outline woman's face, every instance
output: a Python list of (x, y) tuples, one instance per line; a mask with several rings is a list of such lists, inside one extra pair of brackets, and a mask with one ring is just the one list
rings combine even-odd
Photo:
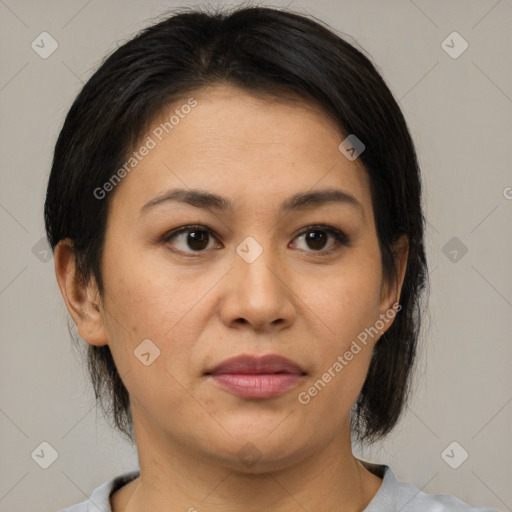
[[(336, 438), (348, 443), (350, 411), (365, 381), (372, 349), (379, 335), (361, 335), (376, 324), (397, 299), (397, 291), (383, 285), (382, 269), (367, 175), (359, 160), (350, 161), (338, 148), (343, 138), (331, 120), (309, 107), (264, 102), (234, 88), (218, 85), (192, 95), (198, 104), (190, 109), (175, 105), (157, 121), (141, 143), (151, 149), (138, 152), (140, 160), (115, 188), (109, 213), (102, 264), (105, 290), (101, 310), (102, 334), (93, 343), (109, 345), (130, 397), (139, 444), (150, 438), (156, 452), (180, 450), (250, 472), (280, 468), (320, 451)], [(303, 374), (243, 377), (207, 375), (208, 371), (228, 358), (241, 355), (271, 355), (285, 356), (302, 368)], [(167, 135), (161, 125), (178, 109), (182, 115)], [(331, 190), (330, 196), (301, 200), (301, 196)], [(191, 192), (216, 195), (217, 199), (199, 196), (186, 200)], [(161, 198), (179, 189), (174, 198)], [(259, 464), (246, 463), (251, 455)], [(84, 326), (81, 337), (89, 339)], [(170, 232), (189, 226), (188, 231)]]

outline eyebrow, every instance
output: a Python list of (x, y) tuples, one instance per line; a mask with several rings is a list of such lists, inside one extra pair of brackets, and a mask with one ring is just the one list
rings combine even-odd
[[(152, 209), (165, 203), (175, 201), (190, 204), (196, 207), (211, 210), (223, 211), (232, 213), (234, 209), (233, 204), (229, 199), (223, 197), (209, 192), (196, 189), (171, 189), (171, 190), (147, 202), (141, 209), (139, 215), (141, 215)], [(345, 204), (356, 208), (361, 214), (365, 218), (364, 208), (358, 200), (351, 194), (339, 189), (325, 189), (317, 191), (296, 194), (284, 201), (281, 206), (281, 211), (286, 213), (292, 211), (296, 211), (309, 209), (331, 203)]]

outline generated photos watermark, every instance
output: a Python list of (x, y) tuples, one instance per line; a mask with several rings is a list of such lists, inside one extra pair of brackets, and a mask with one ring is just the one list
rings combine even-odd
[(102, 186), (94, 189), (93, 194), (96, 199), (101, 200), (105, 198), (107, 193), (111, 192), (120, 181), (136, 167), (150, 152), (153, 149), (157, 146), (158, 142), (162, 141), (165, 135), (170, 133), (191, 111), (198, 104), (197, 100), (193, 98), (189, 98), (187, 102), (173, 112), (175, 113), (170, 116), (168, 120), (161, 123), (151, 131), (151, 134), (147, 136), (143, 144), (139, 147), (137, 151), (133, 151), (129, 158), (125, 162)]
[(310, 386), (307, 390), (299, 393), (297, 399), (302, 405), (306, 405), (310, 403), (312, 398), (318, 395), (333, 378), (343, 370), (355, 356), (361, 352), (362, 348), (360, 344), (366, 346), (369, 338), (373, 339), (383, 329), (385, 325), (392, 321), (396, 315), (402, 308), (401, 304), (394, 303), (392, 308), (383, 313), (373, 326), (366, 328), (358, 334), (357, 339), (353, 340), (349, 348), (343, 355), (339, 355), (336, 360), (321, 377)]

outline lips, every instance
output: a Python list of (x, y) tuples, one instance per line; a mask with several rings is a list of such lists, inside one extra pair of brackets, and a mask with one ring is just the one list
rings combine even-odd
[(276, 355), (254, 356), (248, 355), (241, 355), (226, 360), (206, 372), (207, 375), (238, 374), (254, 375), (257, 374), (277, 374), (281, 373), (296, 374), (305, 374), (304, 370), (297, 364), (290, 360), (282, 356)]
[(211, 382), (221, 389), (229, 393), (245, 399), (267, 399), (276, 397), (285, 393), (299, 384), (307, 373), (299, 365), (288, 359), (278, 355), (255, 356), (243, 355), (226, 360), (209, 370), (205, 374)]

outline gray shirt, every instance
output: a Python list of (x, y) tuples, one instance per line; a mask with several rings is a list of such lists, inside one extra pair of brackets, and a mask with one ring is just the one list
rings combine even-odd
[[(499, 512), (494, 509), (473, 506), (469, 505), (450, 495), (430, 495), (424, 493), (411, 484), (405, 483), (399, 483), (390, 468), (385, 465), (373, 465), (373, 472), (383, 477), (383, 483), (374, 497), (366, 508), (364, 512)], [(89, 499), (83, 502), (61, 510), (58, 512), (112, 512), (109, 500), (111, 494), (121, 487), (139, 476), (139, 469), (116, 477), (106, 482), (94, 489)]]

